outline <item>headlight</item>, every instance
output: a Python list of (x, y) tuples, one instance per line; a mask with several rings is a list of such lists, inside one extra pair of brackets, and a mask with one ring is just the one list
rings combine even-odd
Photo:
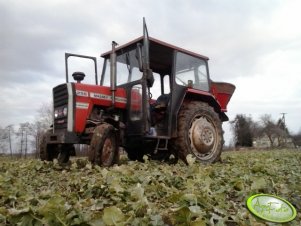
[(57, 108), (54, 112), (54, 118), (58, 118), (59, 114)]
[(63, 116), (67, 116), (68, 109), (66, 108), (68, 107), (64, 107), (63, 110)]
[(54, 117), (55, 119), (63, 117), (66, 117), (68, 112), (68, 110), (66, 106), (64, 107), (60, 107), (55, 109), (54, 112)]

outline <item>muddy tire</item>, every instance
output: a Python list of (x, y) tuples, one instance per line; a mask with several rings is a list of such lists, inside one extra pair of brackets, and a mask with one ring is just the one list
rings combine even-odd
[(57, 158), (59, 163), (62, 164), (68, 163), (68, 162), (70, 158), (71, 153), (76, 151), (75, 150), (75, 149), (73, 144), (63, 144), (65, 145), (61, 145), (60, 151)]
[(187, 163), (186, 158), (188, 154), (190, 154), (195, 157), (199, 162), (206, 163), (212, 163), (218, 161), (220, 157), (222, 149), (222, 124), (218, 114), (214, 110), (213, 108), (206, 103), (192, 101), (184, 104), (180, 110), (178, 117), (178, 137), (172, 140), (172, 149), (178, 157)]
[(93, 163), (102, 166), (108, 167), (118, 163), (119, 161), (119, 153), (118, 140), (117, 135), (115, 129), (112, 125), (108, 124), (101, 124), (95, 128), (90, 144), (89, 151), (89, 160)]
[(56, 144), (48, 144), (47, 141), (47, 137), (51, 134), (51, 130), (47, 130), (49, 131), (45, 132), (41, 139), (39, 146), (40, 155), (40, 159), (43, 161), (52, 161), (53, 159), (58, 157), (58, 145)]

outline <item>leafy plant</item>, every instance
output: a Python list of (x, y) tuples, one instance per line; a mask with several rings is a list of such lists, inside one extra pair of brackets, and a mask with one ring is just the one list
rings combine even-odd
[(106, 168), (91, 165), (86, 158), (74, 158), (65, 166), (58, 165), (57, 161), (51, 162), (44, 162), (37, 160), (11, 160), (4, 157), (0, 159), (0, 225), (33, 225), (37, 226), (50, 225), (172, 225), (271, 225), (254, 217), (246, 208), (246, 199), (253, 194), (263, 193), (274, 194), (287, 200), (296, 207), (298, 214), (295, 220), (287, 225), (301, 225), (301, 189), (300, 185), (301, 171), (301, 152), (290, 150), (271, 151), (227, 152), (222, 154), (222, 162), (211, 165), (203, 165), (198, 163), (191, 157), (188, 167), (181, 163), (174, 165), (153, 161), (147, 161), (143, 163), (122, 160), (122, 165)]

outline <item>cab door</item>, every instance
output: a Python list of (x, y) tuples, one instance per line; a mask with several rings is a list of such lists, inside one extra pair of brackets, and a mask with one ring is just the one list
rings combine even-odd
[(138, 81), (131, 84), (127, 84), (127, 89), (126, 87), (128, 99), (127, 106), (128, 111), (127, 116), (127, 135), (134, 136), (141, 136), (145, 135), (149, 132), (150, 124), (149, 103), (149, 99), (146, 85), (144, 83), (143, 85), (143, 80)]
[(127, 135), (135, 135), (139, 136), (148, 135), (150, 128), (151, 123), (150, 112), (150, 102), (149, 89), (153, 84), (154, 80), (152, 72), (150, 68), (149, 53), (149, 38), (146, 25), (145, 20), (143, 20), (143, 45), (140, 43), (137, 44), (137, 54), (139, 67), (143, 74), (141, 79), (135, 82), (129, 83), (127, 84), (128, 106), (128, 124)]

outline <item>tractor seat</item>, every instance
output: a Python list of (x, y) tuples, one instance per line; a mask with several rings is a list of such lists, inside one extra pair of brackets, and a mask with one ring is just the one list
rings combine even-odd
[(156, 103), (151, 104), (151, 122), (152, 126), (154, 126), (159, 123), (165, 118), (166, 114), (166, 110), (168, 106), (170, 98), (170, 94), (164, 94), (160, 96), (159, 96), (155, 102)]
[(155, 111), (159, 111), (166, 110), (167, 107), (170, 99), (170, 94), (163, 94), (159, 96), (156, 101), (153, 105)]

